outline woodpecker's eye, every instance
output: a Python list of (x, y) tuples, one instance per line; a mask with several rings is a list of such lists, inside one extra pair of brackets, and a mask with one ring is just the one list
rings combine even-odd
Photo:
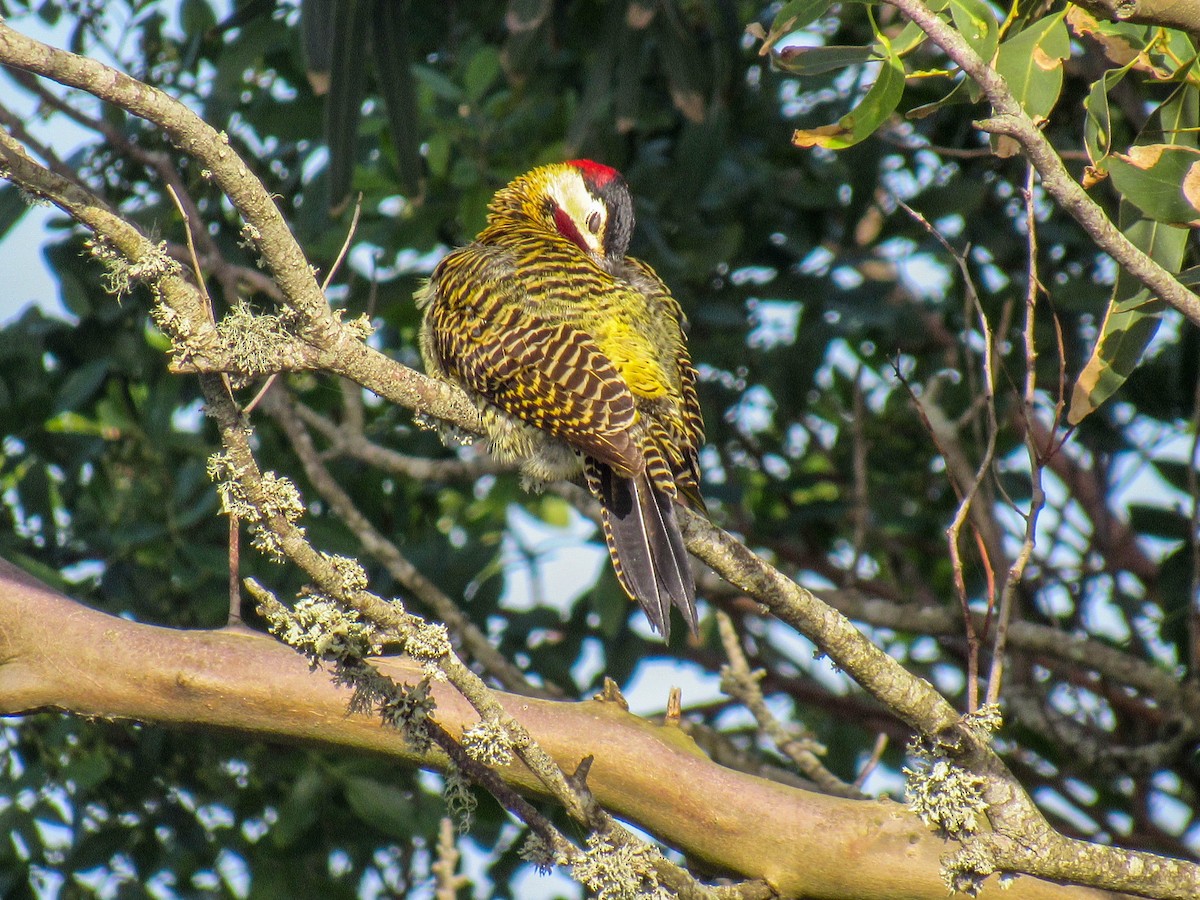
[(601, 213), (597, 210), (593, 210), (588, 215), (586, 219), (586, 226), (593, 235), (598, 233), (602, 223)]

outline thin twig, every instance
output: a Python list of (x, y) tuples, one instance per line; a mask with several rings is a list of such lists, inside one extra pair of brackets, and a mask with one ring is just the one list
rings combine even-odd
[(863, 368), (861, 364), (856, 372), (853, 388), (853, 400), (851, 426), (853, 453), (853, 503), (852, 508), (854, 559), (850, 577), (855, 580), (859, 577), (862, 561), (867, 552), (866, 544), (870, 518), (870, 498), (868, 480), (868, 448), (865, 433), (866, 406), (862, 388)]
[(1191, 588), (1188, 621), (1189, 649), (1189, 677), (1194, 684), (1200, 685), (1200, 378), (1193, 395), (1193, 414), (1191, 424), (1193, 435), (1187, 479), (1188, 490), (1191, 498), (1191, 508), (1189, 526), (1189, 537), (1191, 564)]
[(744, 704), (754, 717), (760, 733), (769, 738), (779, 751), (793, 761), (799, 770), (825, 792), (838, 796), (858, 798), (865, 796), (856, 786), (845, 782), (825, 767), (818, 756), (825, 750), (812, 737), (787, 730), (768, 709), (759, 682), (764, 673), (751, 671), (732, 621), (724, 610), (717, 610), (718, 630), (729, 661), (721, 670), (721, 687), (723, 691)]
[(211, 298), (208, 292), (205, 278), (197, 255), (195, 243), (193, 237), (192, 221), (188, 213), (184, 208), (181, 198), (174, 185), (167, 183), (166, 189), (182, 219), (185, 229), (186, 244), (198, 289), (208, 305), (210, 313), (210, 320), (215, 324), (216, 319)]
[(866, 781), (882, 760), (883, 755), (889, 743), (889, 738), (885, 733), (879, 733), (876, 738), (871, 755), (863, 766), (853, 783), (855, 788), (861, 790)]
[[(1022, 545), (1010, 568), (1003, 586), (992, 651), (992, 662), (987, 685), (986, 704), (997, 704), (1000, 694), (1009, 626), (1016, 594), (1035, 545), (1038, 518), (1045, 502), (1042, 475), (1045, 455), (1034, 439), (1032, 429), (1026, 428), (1026, 444), (1031, 470), (1031, 498)], [(1038, 275), (1037, 255), (1038, 249), (1033, 190), (1034, 186), (1034, 167), (1029, 165), (1025, 190), (1028, 267), (1024, 337), (1026, 371), (1023, 398), (1025, 419), (1032, 422), (1036, 417), (1037, 355), (1035, 335), (1037, 300), (1041, 287)]]
[(946, 534), (956, 590), (963, 612), (967, 649), (967, 712), (975, 710), (978, 704), (979, 650), (981, 637), (985, 640), (994, 598), (994, 570), (986, 542), (977, 527), (975, 534), (983, 566), (988, 576), (988, 615), (982, 636), (976, 632), (970, 613), (960, 543), (961, 530), (969, 515), (993, 463), (999, 429), (995, 409), (993, 335), (968, 266), (965, 254), (954, 249), (942, 234), (921, 214), (896, 197), (894, 202), (936, 239), (956, 263), (961, 275), (968, 304), (977, 318), (984, 339), (983, 362), (984, 387), (980, 402), (987, 412), (987, 428), (984, 454), (970, 482), (964, 489), (958, 490), (960, 501)]
[[(419, 481), (442, 481), (458, 479), (475, 479), (482, 475), (510, 471), (514, 466), (498, 462), (489, 455), (480, 455), (470, 459), (434, 459), (401, 453), (368, 440), (359, 427), (352, 402), (348, 401), (343, 405), (347, 412), (346, 421), (340, 426), (303, 403), (295, 403), (295, 412), (308, 426), (322, 435), (331, 444), (327, 455), (345, 455), (389, 473)], [(348, 390), (357, 391), (358, 387), (352, 384)]]
[(327, 292), (329, 287), (349, 249), (358, 225), (362, 207), (363, 193), (359, 192), (357, 196), (351, 221), (344, 241), (334, 262), (321, 286), (322, 292)]
[(230, 513), (229, 517), (228, 546), (228, 552), (229, 560), (228, 573), (229, 606), (226, 626), (235, 627), (243, 624), (241, 604), (240, 547), (240, 526), (239, 517), (234, 513)]

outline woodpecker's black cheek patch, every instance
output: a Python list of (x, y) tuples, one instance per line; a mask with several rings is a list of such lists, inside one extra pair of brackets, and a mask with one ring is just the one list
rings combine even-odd
[(557, 231), (563, 236), (570, 240), (586, 252), (589, 248), (574, 221), (565, 210), (556, 206), (554, 210), (554, 220)]

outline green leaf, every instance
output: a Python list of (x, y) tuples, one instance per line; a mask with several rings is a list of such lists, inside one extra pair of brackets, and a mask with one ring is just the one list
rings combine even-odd
[(336, 217), (349, 202), (353, 171), (357, 160), (358, 133), (365, 90), (365, 72), (373, 4), (366, 0), (342, 0), (337, 6), (334, 18), (332, 68), (330, 74), (330, 89), (326, 99), (325, 137), (329, 150), (329, 212)]
[(493, 47), (483, 46), (473, 54), (466, 68), (464, 76), (464, 88), (468, 98), (473, 102), (478, 102), (485, 96), (500, 74), (501, 68), (499, 52)]
[(943, 97), (938, 100), (909, 109), (905, 114), (906, 118), (912, 120), (920, 120), (945, 107), (974, 102), (976, 98), (972, 96), (972, 81), (968, 79), (962, 79)]
[[(1124, 273), (1120, 273), (1093, 353), (1076, 381), (1068, 414), (1068, 423), (1075, 426), (1115, 393), (1137, 366), (1145, 350), (1157, 331), (1164, 306), (1161, 301), (1151, 299), (1150, 292)], [(1185, 229), (1138, 217), (1122, 230), (1133, 243), (1170, 271), (1177, 271), (1181, 263), (1189, 231)], [(1122, 202), (1122, 218), (1136, 215), (1131, 205)]]
[(1121, 68), (1109, 70), (1092, 84), (1087, 97), (1084, 102), (1085, 116), (1085, 146), (1093, 166), (1101, 166), (1111, 150), (1112, 130), (1112, 117), (1107, 95), (1121, 82), (1132, 66), (1132, 61)]
[[(702, 53), (694, 35), (682, 18), (674, 3), (665, 4), (654, 22), (654, 32), (659, 44), (659, 52), (670, 89), (671, 98), (675, 107), (690, 123), (702, 123), (707, 114), (707, 92), (705, 86), (705, 74), (701, 66)], [(828, 5), (826, 0), (820, 0), (819, 5)]]
[(552, 0), (511, 0), (507, 5), (505, 19), (508, 35), (503, 48), (501, 59), (505, 72), (513, 80), (522, 81), (534, 72), (537, 64), (550, 48), (550, 42), (547, 38), (547, 22), (553, 9)]
[(1056, 103), (1062, 86), (1063, 74), (1063, 61), (1070, 56), (1070, 38), (1063, 20), (1064, 13), (1060, 12), (1036, 21), (1023, 31), (1000, 44), (995, 68), (1005, 79), (1011, 91), (1029, 115), (1036, 120), (1046, 118)]
[(867, 62), (878, 53), (877, 49), (869, 46), (847, 46), (801, 47), (786, 47), (775, 54), (775, 60), (780, 69), (800, 75), (814, 75)]
[(334, 20), (337, 4), (336, 0), (302, 0), (300, 8), (300, 27), (303, 53), (309, 81), (315, 93), (320, 97), (329, 91), (329, 74), (333, 64), (333, 42)]
[(189, 35), (204, 35), (216, 27), (217, 23), (216, 17), (207, 0), (184, 0), (181, 8), (180, 17), (184, 32)]
[(1149, 69), (1147, 62), (1138, 58), (1146, 47), (1152, 31), (1158, 32), (1147, 25), (1137, 25), (1127, 22), (1114, 22), (1104, 19), (1099, 19), (1079, 6), (1071, 4), (1066, 15), (1066, 21), (1076, 36), (1089, 38), (1096, 43), (1111, 62), (1118, 66), (1126, 67), (1132, 64), (1135, 68)]
[(344, 779), (343, 785), (345, 798), (349, 807), (363, 823), (371, 826), (392, 837), (406, 838), (411, 835), (414, 804), (406, 792), (395, 786), (369, 777), (349, 776)]
[(1166, 144), (1146, 144), (1133, 146), (1128, 154), (1115, 154), (1109, 159), (1108, 167), (1114, 186), (1124, 199), (1134, 204), (1149, 218), (1169, 224), (1191, 227), (1200, 226), (1200, 149)]
[(964, 38), (985, 62), (991, 62), (999, 42), (999, 32), (997, 20), (991, 7), (983, 0), (950, 0), (950, 11), (955, 26)]
[(92, 398), (100, 388), (108, 374), (110, 367), (110, 361), (106, 356), (91, 361), (73, 370), (65, 379), (59, 389), (51, 410), (52, 414), (77, 410)]
[(871, 135), (895, 110), (903, 94), (905, 73), (902, 61), (897, 56), (890, 56), (883, 61), (876, 80), (857, 107), (845, 115), (835, 124), (809, 129), (795, 130), (791, 141), (798, 147), (808, 147), (818, 146), (832, 149), (843, 149), (858, 143)]
[(827, 12), (831, 4), (831, 0), (788, 0), (776, 15), (764, 42), (763, 51), (768, 50), (781, 39), (801, 29), (814, 22)]
[(308, 831), (316, 821), (322, 805), (326, 800), (326, 781), (319, 769), (313, 764), (304, 769), (294, 783), (280, 811), (278, 820), (271, 830), (269, 836), (274, 847), (281, 849), (286, 849), (296, 844)]
[(390, 134), (396, 155), (397, 172), (401, 186), (409, 196), (419, 193), (424, 170), (420, 152), (420, 114), (411, 62), (412, 56), (408, 39), (410, 24), (408, 20), (409, 4), (398, 0), (377, 0), (371, 38), (378, 86), (386, 109)]
[(0, 185), (0, 241), (16, 225), (29, 209), (29, 204), (25, 200), (18, 188), (11, 184)]
[[(1072, 426), (1078, 424), (1116, 392), (1141, 361), (1142, 355), (1157, 331), (1164, 304), (1122, 269), (1118, 274), (1097, 342), (1074, 387), (1067, 419)], [(1119, 221), (1123, 232), (1140, 249), (1170, 272), (1178, 272), (1181, 268), (1190, 230), (1145, 217), (1138, 213), (1131, 199), (1122, 198)], [(1196, 127), (1200, 122), (1200, 89), (1191, 84), (1183, 84), (1163, 103), (1145, 126), (1141, 135), (1164, 136), (1180, 147), (1195, 148), (1197, 141)]]
[[(922, 44), (927, 38), (926, 33), (915, 22), (909, 21), (897, 34), (889, 39), (891, 50), (895, 55), (903, 57)], [(940, 12), (945, 9), (948, 4), (949, 0), (931, 0), (925, 4), (931, 12)]]

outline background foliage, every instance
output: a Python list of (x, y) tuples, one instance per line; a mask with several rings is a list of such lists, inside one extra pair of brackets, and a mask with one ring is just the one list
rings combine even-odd
[[(504, 4), (240, 2), (2, 5), (11, 23), (72, 21), (71, 50), (115, 59), (129, 73), (186, 101), (258, 167), (320, 271), (333, 267), (361, 191), (361, 220), (329, 295), (350, 316), (371, 315), (378, 347), (416, 364), (414, 289), (443, 249), (471, 239), (494, 189), (535, 164), (586, 155), (621, 168), (637, 197), (634, 254), (651, 261), (687, 310), (710, 436), (702, 462), (712, 517), (810, 586), (827, 589), (882, 646), (965, 708), (968, 652), (945, 532), (994, 431), (995, 454), (963, 540), (963, 594), (979, 610), (1021, 547), (1034, 481), (1025, 442), (1031, 410), (1047, 496), (1033, 553), (1017, 595), (1016, 619), (1098, 643), (1187, 683), (1198, 682), (1196, 503), (1197, 329), (1151, 303), (1035, 185), (1021, 156), (971, 127), (986, 107), (894, 9), (863, 4), (517, 0)], [(0, 788), (0, 891), (16, 898), (67, 882), (138, 892), (367, 896), (425, 886), (442, 806), (437, 778), (331, 754), (42, 714), (5, 725), (6, 781)], [(173, 375), (140, 292), (115, 302), (79, 231), (65, 223), (44, 250), (61, 285), (62, 315), (31, 308), (0, 331), (0, 433), (4, 434), (2, 555), (101, 609), (155, 623), (216, 628), (226, 619), (226, 528), (204, 466), (217, 444), (189, 379)], [(444, 479), (401, 477), (330, 448), (327, 462), (360, 509), (534, 678), (587, 697), (606, 675), (627, 686), (647, 659), (668, 655), (687, 664), (673, 675), (711, 687), (725, 658), (711, 618), (695, 641), (680, 633), (667, 650), (651, 638), (606, 567), (573, 590), (558, 574), (596, 561), (595, 536), (558, 495), (527, 496), (511, 473), (481, 473), (471, 450), (448, 451), (407, 413), (361, 397), (327, 377), (294, 376), (290, 386), (310, 410), (338, 421), (361, 413), (367, 438), (412, 456), (466, 461)], [(1070, 167), (1138, 243), (1175, 272), (1194, 264), (1197, 203), (1182, 186), (1197, 153), (1198, 95), (1194, 42), (1182, 31), (1105, 23), (1057, 3), (1009, 9), (980, 0), (942, 3), (957, 28), (999, 68)], [(1137, 693), (1090, 667), (1015, 640), (1005, 671), (1003, 754), (1062, 831), (1178, 856), (1198, 851), (1199, 724), (1146, 691)], [(94, 137), (63, 162), (147, 232), (182, 246), (185, 232), (164, 184), (164, 159), (207, 227), (199, 249), (253, 270), (236, 215), (193, 164), (142, 122), (8, 74), (4, 94), (35, 99), (40, 116), (74, 115)], [(864, 772), (880, 734), (889, 740), (867, 787), (897, 791), (907, 730), (813, 653), (810, 644), (709, 580), (701, 592), (733, 613), (774, 712), (826, 748), (824, 765), (851, 782)], [(515, 854), (518, 830), (485, 801), (468, 840), (479, 895), (519, 896), (532, 871)], [(318, 500), (273, 422), (260, 419), (261, 458), (297, 481), (310, 501), (309, 535), (324, 551), (360, 555), (353, 535)], [(728, 697), (690, 705), (687, 716), (745, 752), (784, 762)], [(1029, 209), (1035, 226), (1035, 387), (1026, 406), (1025, 303), (1031, 279)], [(299, 576), (245, 552), (242, 569), (288, 594)], [(25, 209), (12, 186), (0, 187), (0, 229), (9, 230)], [(952, 626), (928, 631), (905, 626), (919, 610), (953, 611)], [(994, 403), (986, 399), (983, 320), (994, 339)], [(364, 557), (377, 592), (403, 595), (383, 567)], [(213, 278), (218, 316), (238, 294)], [(266, 287), (239, 296), (257, 310), (271, 306)]]

